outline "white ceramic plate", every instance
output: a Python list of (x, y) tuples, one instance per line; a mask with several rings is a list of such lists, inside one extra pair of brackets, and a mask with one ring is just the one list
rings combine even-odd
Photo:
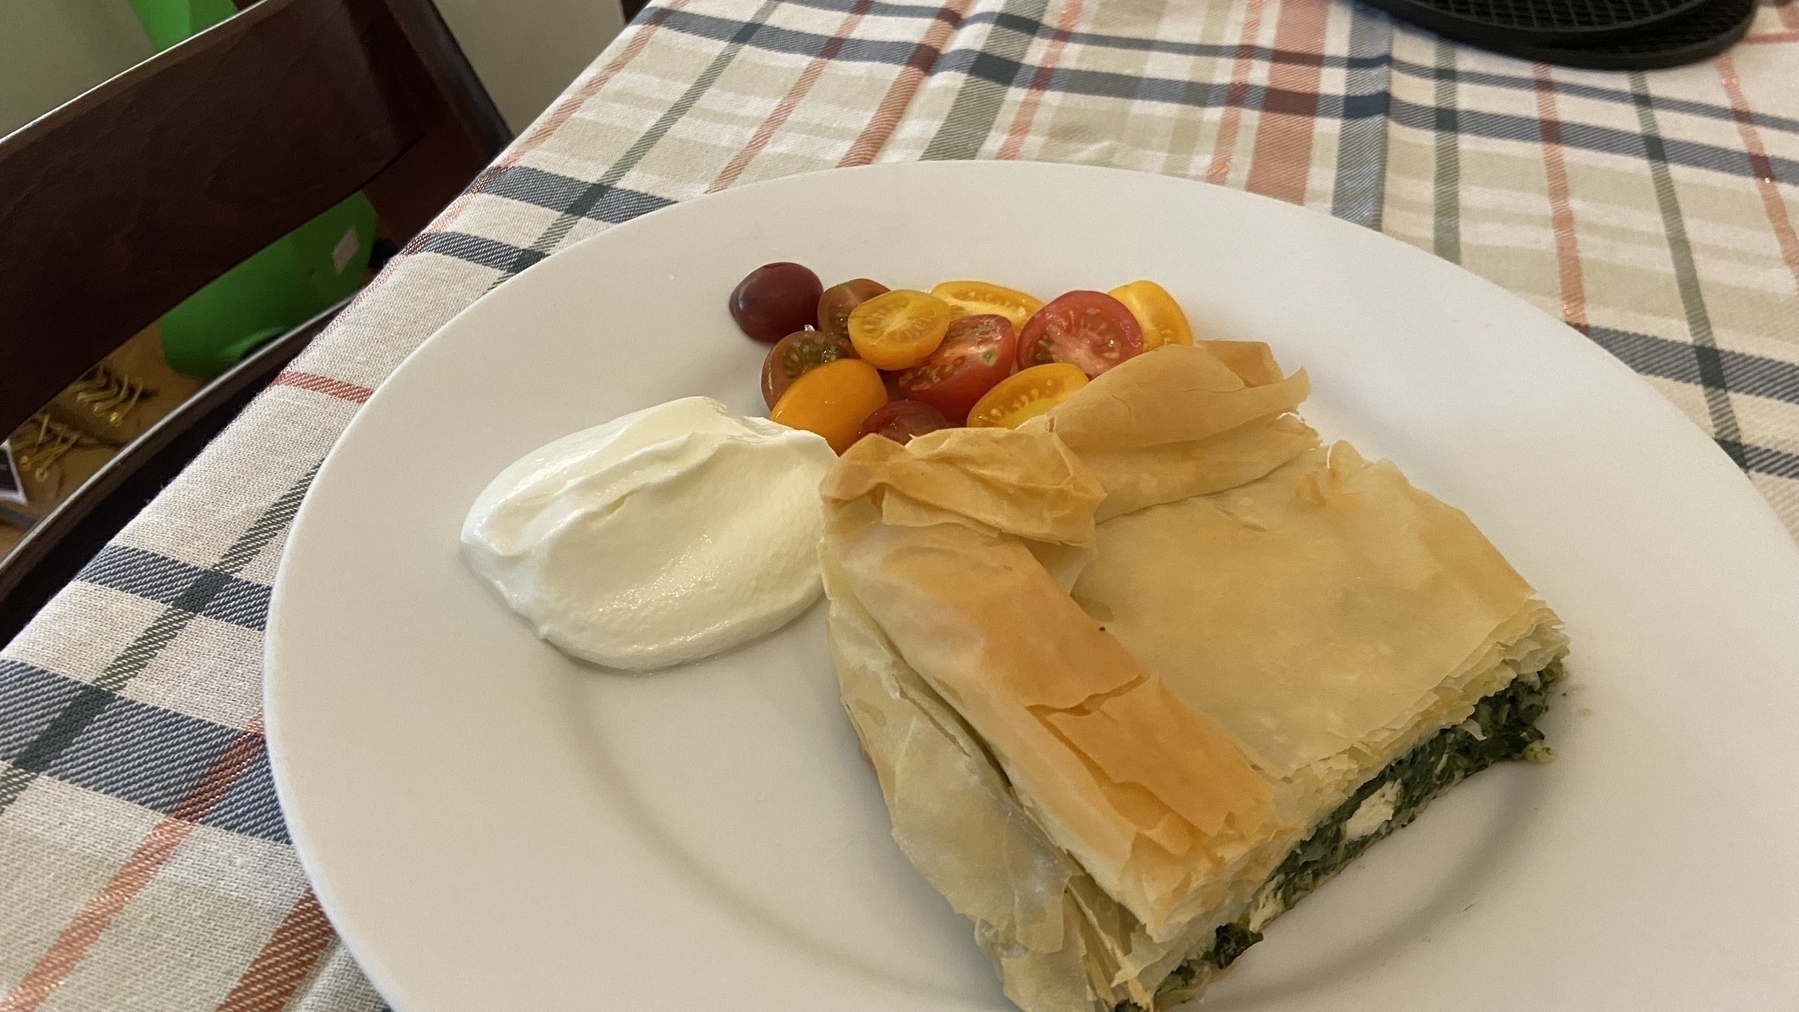
[(764, 261), (801, 260), (830, 282), (862, 275), (913, 288), (956, 276), (992, 279), (1044, 295), (1153, 277), (1171, 290), (1205, 332), (1270, 341), (1284, 365), (1309, 369), (1316, 391), (1305, 412), (1321, 430), (1395, 459), (1418, 484), (1466, 510), (1566, 619), (1574, 644), (1572, 688), (1546, 721), (1560, 760), (1546, 768), (1512, 764), (1479, 775), (1278, 922), (1206, 1002), (1213, 1009), (1735, 1010), (1799, 1008), (1799, 790), (1799, 550), (1729, 460), (1658, 394), (1588, 341), (1495, 286), (1397, 241), (1270, 199), (1164, 177), (1064, 166), (957, 162), (896, 165), (785, 178), (681, 204), (611, 230), (546, 260), (476, 303), (425, 344), (372, 398), (329, 457), (290, 534), (267, 638), (267, 717), (277, 785), (296, 845), (327, 912), (377, 986), (400, 1012), (513, 1009), (1006, 1009), (965, 923), (911, 869), (889, 837), (884, 805), (837, 701), (821, 609), (749, 648), (685, 669), (644, 677), (583, 668), (539, 641), (462, 567), (456, 535), (469, 501), (506, 463), (552, 438), (679, 395), (708, 394), (755, 413), (762, 348), (737, 335), (723, 307), (737, 279)]

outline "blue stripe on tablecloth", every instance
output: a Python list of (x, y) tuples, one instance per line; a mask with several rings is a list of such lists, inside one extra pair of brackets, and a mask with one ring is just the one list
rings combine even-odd
[(548, 255), (514, 245), (466, 233), (448, 231), (432, 233), (423, 237), (417, 253), (432, 253), (449, 256), (482, 266), (503, 271), (519, 260), (529, 261), (524, 266), (530, 266)]
[[(1663, 161), (1746, 178), (1758, 178), (1746, 153), (1741, 150), (1663, 137)], [(1563, 147), (1618, 155), (1638, 162), (1643, 156), (1644, 138), (1639, 132), (1561, 120)], [(1535, 117), (1459, 109), (1458, 134), (1534, 143), (1540, 140), (1539, 120)], [(1432, 130), (1440, 110), (1432, 106), (1394, 99), (1390, 113), (1396, 123), (1425, 131)], [(1799, 185), (1799, 162), (1788, 158), (1770, 159), (1770, 170), (1778, 181)]]
[(0, 658), (0, 760), (11, 762), (80, 691), (81, 684), (19, 661)]
[[(242, 731), (114, 694), (23, 662), (0, 658), (0, 761), (11, 762), (78, 696), (92, 696), (99, 711), (42, 772), (45, 776), (165, 814), (171, 812)], [(219, 804), (214, 805), (200, 824), (278, 842), (288, 841), (262, 749)]]
[[(1553, 79), (1553, 88), (1558, 97), (1584, 98), (1621, 105), (1630, 105), (1635, 101), (1628, 89), (1607, 88), (1590, 84)], [(1734, 122), (1738, 116), (1729, 107), (1696, 101), (1658, 96), (1656, 102), (1657, 110)], [(1462, 83), (1520, 91), (1533, 91), (1536, 85), (1534, 77), (1462, 69), (1456, 73)], [(1750, 116), (1755, 127), (1775, 132), (1799, 134), (1799, 120), (1776, 115), (1755, 113)], [(1434, 68), (1393, 57), (1391, 61), (1394, 72), (1427, 79), (1434, 76)]]
[[(115, 544), (104, 547), (77, 575), (76, 580), (125, 592), (166, 605), (178, 605), (208, 570), (142, 549)], [(213, 577), (219, 584), (215, 593), (207, 597), (198, 615), (255, 630), (264, 629), (271, 588), (238, 577), (219, 574)]]
[[(1332, 191), (1332, 214), (1377, 231), (1381, 228), (1387, 160), (1389, 122), (1384, 111), (1390, 97), (1390, 72), (1384, 64), (1372, 63), (1366, 67), (1352, 67), (1345, 73), (1344, 88), (1346, 94), (1371, 97), (1382, 103), (1382, 114), (1344, 121), (1339, 134), (1336, 176)], [(1380, 54), (1390, 50), (1393, 30), (1391, 19), (1383, 12), (1359, 5), (1352, 6), (1349, 53)]]
[(115, 696), (44, 771), (46, 775), (166, 814), (173, 809), (214, 763), (239, 732), (227, 727)]
[[(1699, 385), (1707, 385), (1695, 344), (1609, 328), (1591, 327), (1589, 337), (1639, 373)], [(1799, 405), (1799, 365), (1724, 349), (1716, 349), (1714, 353), (1720, 364), (1724, 388), (1732, 393), (1763, 397)]]
[(258, 751), (224, 797), (210, 809), (200, 824), (244, 835), (281, 843), (289, 843), (289, 836), (277, 800), (266, 748)]
[(1747, 471), (1799, 481), (1799, 454), (1732, 440), (1716, 439), (1720, 446)]
[(1647, 163), (1662, 222), (1670, 261), (1698, 366), (1713, 437), (1742, 468), (1750, 467), (1746, 457), (1731, 450), (1743, 442), (1735, 408), (1727, 391), (1719, 353), (1694, 254), (1670, 168), (1669, 146), (1660, 131), (1646, 75), (1641, 71), (1631, 71), (1628, 76), (1636, 107), (1643, 160)]
[[(502, 170), (481, 186), (480, 193), (508, 198), (563, 213), (576, 205), (590, 187), (591, 183), (531, 167), (514, 165)], [(671, 204), (673, 200), (630, 189), (613, 187), (602, 194), (594, 204), (584, 210), (584, 217), (617, 224)]]

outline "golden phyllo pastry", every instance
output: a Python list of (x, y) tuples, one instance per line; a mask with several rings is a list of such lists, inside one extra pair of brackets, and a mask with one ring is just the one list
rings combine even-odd
[(1158, 349), (1116, 367), (1021, 429), (946, 429), (900, 444), (873, 437), (854, 444), (823, 483), (828, 525), (822, 550), (833, 646), (845, 706), (878, 773), (900, 847), (975, 929), (1012, 999), (1029, 1012), (1163, 1007), (1199, 993), (1280, 911), (1463, 776), (1497, 759), (1540, 748), (1533, 723), (1566, 645), (1554, 616), (1464, 515), (1411, 486), (1391, 463), (1367, 463), (1343, 442), (1327, 448), (1294, 411), (1309, 390), (1303, 372), (1283, 377), (1264, 344), (1209, 342)]

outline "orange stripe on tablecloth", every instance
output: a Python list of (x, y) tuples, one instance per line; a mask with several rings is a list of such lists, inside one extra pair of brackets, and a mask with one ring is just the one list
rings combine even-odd
[(1328, 0), (1282, 0), (1273, 48), (1287, 57), (1271, 65), (1268, 90), (1260, 113), (1246, 189), (1295, 204), (1304, 202), (1310, 172), (1323, 63), (1323, 52), (1329, 8)]
[(358, 404), (365, 403), (374, 393), (370, 388), (308, 372), (289, 369), (282, 372), (271, 382), (271, 386), (289, 386), (324, 394)]
[[(1761, 44), (1795, 42), (1799, 42), (1799, 31), (1780, 31), (1749, 35), (1739, 40), (1739, 44)], [(1799, 11), (1799, 5), (1791, 5), (1789, 9)]]
[(1784, 261), (1795, 282), (1795, 288), (1799, 291), (1799, 240), (1778, 187), (1770, 160), (1756, 127), (1731, 56), (1727, 52), (1715, 60), (1725, 90), (1771, 227), (1774, 233)]
[(839, 163), (840, 167), (869, 164), (888, 141), (930, 67), (934, 66), (951, 34), (960, 24), (972, 0), (951, 0), (937, 11), (931, 24), (884, 95), (875, 112)]
[(1562, 133), (1555, 100), (1554, 85), (1546, 65), (1537, 64), (1534, 69), (1536, 104), (1556, 251), (1563, 320), (1585, 333), (1589, 326), (1583, 276), (1571, 205), (1571, 192), (1564, 158)]
[(1224, 105), (1215, 139), (1213, 156), (1206, 175), (1207, 182), (1222, 184), (1228, 180), (1235, 144), (1241, 121), (1241, 107), (1247, 95), (1249, 74), (1252, 67), (1256, 41), (1260, 31), (1264, 0), (1248, 0)]
[(850, 11), (813, 59), (804, 67), (796, 80), (748, 142), (731, 160), (708, 187), (707, 192), (716, 192), (734, 184), (746, 168), (765, 147), (774, 134), (786, 121), (815, 84), (828, 64), (834, 60), (872, 5), (872, 0), (857, 0)]
[(290, 911), (231, 991), (217, 1008), (217, 1012), (280, 1012), (334, 938), (334, 933), (313, 892), (308, 890)]
[(1083, 0), (1066, 0), (1039, 66), (1032, 76), (1004, 142), (997, 155), (1000, 160), (1012, 160), (1019, 156), (1035, 115), (1052, 79), (1056, 67), (1082, 11)]
[(230, 789), (264, 747), (262, 718), (259, 713), (226, 749), (169, 814), (154, 827), (113, 876), (83, 908), (13, 989), (0, 999), (0, 1012), (31, 1012), (39, 1007), (80, 963), (103, 931), (157, 873), (194, 827)]

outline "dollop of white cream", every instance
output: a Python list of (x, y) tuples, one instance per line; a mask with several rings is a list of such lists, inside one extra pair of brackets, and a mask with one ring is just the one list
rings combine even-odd
[(649, 671), (718, 653), (780, 627), (801, 613), (822, 592), (817, 557), (823, 519), (818, 487), (837, 457), (822, 437), (763, 419), (742, 417), (711, 398), (691, 397), (662, 404), (556, 440), (526, 455), (500, 473), (475, 500), (462, 527), (461, 542), (468, 565), (547, 640), (570, 655), (610, 667)]

